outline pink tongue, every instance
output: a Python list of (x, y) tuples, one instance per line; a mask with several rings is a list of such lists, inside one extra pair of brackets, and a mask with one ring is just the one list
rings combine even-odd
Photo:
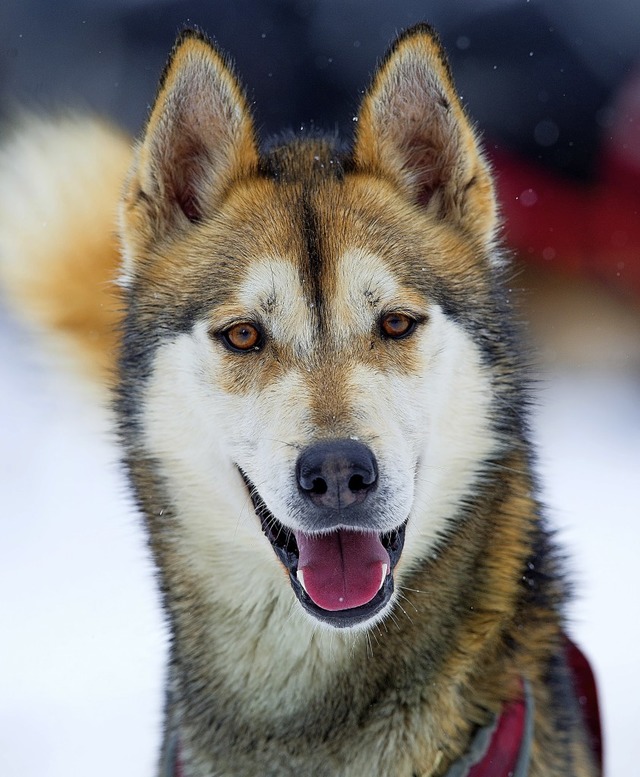
[(388, 574), (390, 567), (389, 556), (377, 535), (345, 530), (340, 530), (327, 535), (315, 536), (295, 532), (299, 553), (298, 572), (302, 571), (304, 589), (316, 605), (328, 611), (336, 611), (354, 608), (370, 602), (382, 587), (383, 564)]

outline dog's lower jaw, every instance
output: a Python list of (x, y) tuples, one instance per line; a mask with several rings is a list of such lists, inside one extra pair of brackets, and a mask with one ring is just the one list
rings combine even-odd
[(331, 611), (318, 606), (308, 594), (301, 582), (299, 575), (295, 576), (290, 573), (291, 585), (300, 603), (304, 609), (315, 621), (335, 629), (370, 629), (393, 606), (394, 580), (392, 572), (387, 574), (385, 569), (384, 578), (376, 595), (368, 602), (355, 608)]

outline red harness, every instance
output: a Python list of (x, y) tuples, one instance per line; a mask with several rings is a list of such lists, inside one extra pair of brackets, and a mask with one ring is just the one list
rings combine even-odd
[[(451, 767), (448, 774), (452, 777), (524, 777), (528, 772), (533, 725), (533, 703), (529, 686), (522, 682), (522, 694), (520, 698), (505, 705), (501, 714), (493, 726), (479, 731), (474, 740), (470, 753)], [(575, 689), (591, 741), (594, 754), (602, 770), (603, 756), (600, 717), (595, 679), (589, 663), (584, 655), (574, 643), (566, 638), (566, 652), (568, 665), (572, 673)], [(176, 747), (172, 772), (166, 777), (185, 777), (178, 747)]]
[(594, 674), (586, 657), (573, 642), (567, 638), (565, 647), (568, 664), (573, 676), (574, 686), (590, 740), (591, 746), (597, 763), (600, 767), (600, 773), (603, 773), (603, 740), (597, 690)]
[(527, 768), (529, 759), (530, 751), (532, 720), (532, 702), (526, 698), (523, 684), (523, 697), (506, 705), (497, 721), (494, 731), (487, 748), (480, 760), (464, 773), (468, 777), (505, 777), (518, 774), (517, 769)]
[[(532, 731), (532, 704), (527, 698), (527, 693), (525, 689), (521, 699), (507, 704), (498, 720), (488, 747), (479, 761), (472, 766), (468, 772), (461, 772), (466, 777), (519, 777), (528, 774), (528, 768)], [(575, 691), (587, 730), (594, 755), (602, 773), (603, 758), (602, 739), (599, 707), (595, 679), (588, 660), (576, 645), (565, 637), (565, 647), (568, 666), (571, 672)]]

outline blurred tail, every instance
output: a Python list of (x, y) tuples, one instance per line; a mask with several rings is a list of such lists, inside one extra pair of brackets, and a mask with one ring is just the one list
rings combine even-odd
[(120, 319), (119, 289), (115, 283), (118, 274), (119, 254), (115, 229), (117, 204), (131, 156), (129, 141), (106, 124), (87, 119), (40, 120), (31, 118), (20, 125), (0, 147), (0, 291), (14, 313), (41, 336), (47, 350), (54, 348), (56, 357), (62, 355), (104, 387), (113, 372), (117, 351), (118, 324)]

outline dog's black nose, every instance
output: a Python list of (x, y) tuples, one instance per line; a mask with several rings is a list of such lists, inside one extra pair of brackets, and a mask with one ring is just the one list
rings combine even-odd
[(344, 440), (322, 441), (311, 446), (300, 455), (295, 469), (300, 491), (318, 507), (336, 510), (342, 510), (363, 502), (376, 485), (378, 476), (376, 460), (372, 451), (362, 443), (350, 439)]

